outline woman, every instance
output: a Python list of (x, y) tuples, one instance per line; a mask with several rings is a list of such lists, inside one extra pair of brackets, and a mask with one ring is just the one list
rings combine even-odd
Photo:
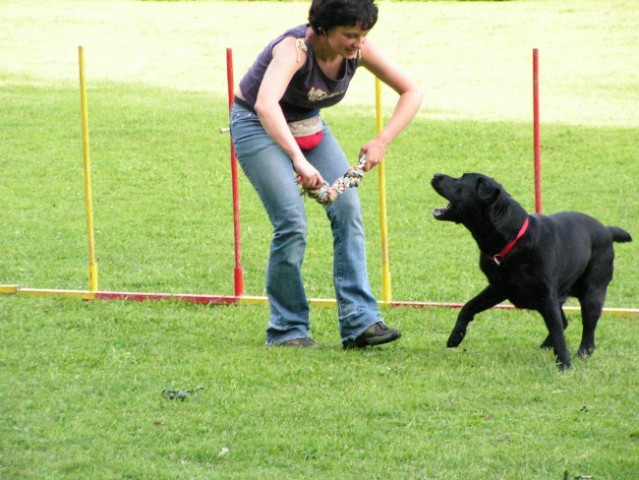
[[(302, 347), (318, 347), (310, 336), (309, 308), (301, 273), (306, 244), (306, 220), (303, 200), (295, 180), (305, 189), (312, 190), (334, 181), (348, 169), (349, 164), (342, 150), (319, 115), (321, 109), (338, 103), (343, 97), (357, 66), (366, 68), (399, 94), (397, 105), (386, 126), (360, 149), (360, 157), (365, 155), (365, 172), (382, 161), (388, 145), (412, 119), (421, 105), (422, 94), (416, 84), (371, 41), (367, 39), (367, 34), (377, 21), (378, 10), (373, 0), (313, 0), (309, 12), (309, 23), (291, 29), (274, 39), (261, 53), (240, 82), (231, 112), (230, 125), (235, 149), (240, 165), (262, 201), (274, 229), (267, 271), (266, 289), (271, 308), (271, 314), (266, 333), (266, 344)], [(334, 242), (333, 274), (342, 344), (344, 348), (358, 348), (391, 342), (399, 338), (402, 332), (384, 325), (367, 277), (365, 242), (360, 202), (356, 189), (349, 189), (324, 207), (330, 221)]]

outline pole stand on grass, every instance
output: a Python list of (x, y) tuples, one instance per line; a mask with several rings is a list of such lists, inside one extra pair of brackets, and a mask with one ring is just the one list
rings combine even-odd
[[(233, 142), (231, 136), (230, 143), (230, 155), (233, 205), (234, 239), (235, 252), (234, 261), (234, 290), (235, 296), (239, 296), (243, 295), (243, 270), (241, 262), (241, 234), (240, 221), (239, 198), (239, 187), (238, 178), (237, 161)], [(231, 110), (234, 98), (234, 83), (233, 66), (232, 49), (227, 47), (226, 53), (228, 100), (229, 114)]]
[(85, 205), (87, 225), (89, 264), (89, 291), (98, 291), (98, 267), (95, 258), (95, 252), (94, 229), (92, 199), (91, 184), (91, 173), (90, 150), (88, 119), (88, 109), (84, 68), (84, 54), (83, 47), (79, 45), (79, 70), (81, 101), (82, 134), (83, 146), (84, 181), (85, 189)]
[[(387, 215), (386, 202), (385, 175), (384, 161), (382, 161), (377, 165), (378, 171), (378, 184), (379, 198), (380, 220), (381, 248), (382, 262), (382, 300), (387, 303), (391, 302), (392, 295), (391, 292), (391, 280), (388, 241)], [(376, 128), (377, 134), (381, 131), (383, 127), (381, 93), (381, 81), (376, 76), (375, 81)]]
[(535, 184), (535, 212), (539, 214), (542, 210), (541, 181), (541, 166), (540, 143), (540, 126), (539, 103), (539, 73), (538, 50), (536, 47), (533, 51), (533, 138), (534, 162)]

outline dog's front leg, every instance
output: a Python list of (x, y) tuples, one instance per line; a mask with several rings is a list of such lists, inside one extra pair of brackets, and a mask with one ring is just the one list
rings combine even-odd
[(565, 317), (562, 313), (562, 309), (560, 303), (556, 301), (550, 301), (539, 310), (543, 317), (549, 332), (548, 337), (551, 341), (557, 364), (560, 370), (564, 370), (571, 367), (571, 362), (569, 353), (566, 344), (564, 333), (564, 321)]
[[(553, 339), (550, 332), (540, 346), (541, 349), (549, 349), (554, 347), (553, 344)], [(565, 330), (568, 326), (568, 321), (564, 311), (563, 312), (563, 308), (560, 308), (560, 310), (562, 318), (563, 330)]]
[(490, 285), (466, 303), (461, 309), (454, 327), (449, 337), (447, 344), (447, 348), (455, 348), (462, 342), (466, 334), (468, 324), (473, 320), (475, 315), (492, 307), (505, 300), (506, 296)]

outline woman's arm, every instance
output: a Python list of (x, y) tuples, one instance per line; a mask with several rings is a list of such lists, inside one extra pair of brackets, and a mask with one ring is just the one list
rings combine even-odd
[(300, 177), (302, 186), (309, 188), (318, 188), (324, 184), (324, 180), (319, 173), (306, 159), (290, 131), (279, 103), (287, 88), (294, 74), (305, 64), (306, 52), (297, 49), (295, 37), (288, 37), (273, 48), (273, 58), (265, 73), (259, 90), (254, 108), (262, 124), (269, 135), (291, 159), (295, 170)]
[(390, 119), (377, 136), (361, 148), (360, 155), (366, 154), (367, 160), (366, 171), (382, 161), (387, 147), (411, 121), (419, 110), (423, 98), (423, 94), (415, 82), (394, 62), (385, 55), (371, 40), (367, 39), (361, 50), (361, 65), (367, 69), (399, 94), (399, 98)]

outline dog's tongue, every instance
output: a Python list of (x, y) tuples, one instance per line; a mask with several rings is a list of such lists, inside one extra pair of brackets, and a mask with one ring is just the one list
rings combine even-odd
[(446, 207), (442, 207), (433, 209), (432, 212), (433, 216), (436, 218), (438, 218), (445, 214), (448, 209), (450, 208), (450, 202)]

